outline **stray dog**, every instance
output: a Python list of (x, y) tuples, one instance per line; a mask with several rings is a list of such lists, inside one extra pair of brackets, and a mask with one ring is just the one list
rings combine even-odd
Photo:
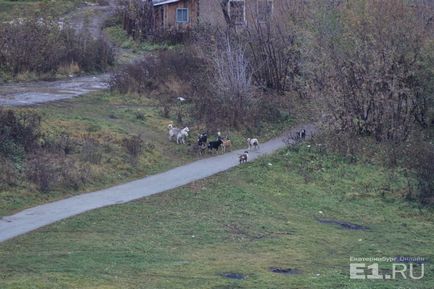
[(185, 128), (179, 131), (176, 136), (176, 140), (177, 144), (185, 144), (185, 140), (188, 135), (189, 129), (190, 128), (186, 127)]
[(207, 132), (200, 134), (198, 137), (197, 143), (199, 146), (206, 145), (207, 143), (208, 137), (208, 133)]
[(306, 135), (306, 131), (304, 128), (302, 129), (298, 132), (298, 138), (301, 139), (305, 139)]
[(180, 131), (180, 129), (173, 126), (173, 124), (169, 124), (168, 127), (169, 133), (168, 131), (169, 137), (169, 141), (173, 140), (178, 134)]
[(231, 140), (226, 137), (226, 138), (222, 140), (222, 145), (223, 153), (227, 152), (226, 151), (226, 149), (230, 149), (232, 145), (231, 142)]
[(209, 142), (208, 145), (208, 150), (212, 152), (214, 149), (217, 153), (219, 149), (223, 142), (220, 138), (219, 140)]
[(242, 163), (244, 163), (248, 161), (248, 151), (245, 151), (244, 153), (239, 156), (239, 161), (240, 165)]
[(259, 142), (257, 138), (248, 138), (247, 141), (248, 144), (248, 148), (249, 150), (253, 148), (256, 150), (259, 149)]

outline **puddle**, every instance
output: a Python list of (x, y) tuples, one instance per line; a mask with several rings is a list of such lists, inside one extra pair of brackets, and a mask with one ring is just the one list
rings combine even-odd
[(246, 278), (243, 274), (235, 273), (226, 273), (222, 274), (222, 276), (229, 279), (244, 280)]
[(52, 81), (40, 81), (24, 83), (15, 83), (0, 85), (0, 105), (17, 106), (31, 105), (53, 101), (68, 99), (89, 93), (108, 88), (109, 74), (102, 74), (104, 75), (78, 77), (64, 80)]
[(368, 230), (369, 228), (365, 226), (343, 221), (336, 220), (318, 219), (318, 223), (319, 222), (322, 224), (328, 224), (337, 225), (346, 230)]
[(270, 272), (280, 274), (290, 275), (294, 275), (301, 274), (301, 271), (296, 269), (290, 268), (270, 267)]

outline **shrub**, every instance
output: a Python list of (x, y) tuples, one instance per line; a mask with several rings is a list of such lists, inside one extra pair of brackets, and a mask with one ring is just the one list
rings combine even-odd
[(61, 169), (58, 162), (53, 155), (39, 153), (30, 156), (27, 164), (26, 173), (27, 177), (30, 181), (34, 183), (41, 192), (46, 193), (53, 189), (55, 185), (59, 183), (60, 177), (59, 173)]
[(89, 166), (81, 166), (78, 162), (73, 159), (65, 157), (61, 155), (46, 153), (44, 151), (40, 151), (28, 156), (26, 171), (27, 179), (35, 184), (40, 192), (47, 193), (55, 189), (70, 188), (77, 190), (91, 178), (91, 170)]
[(404, 150), (400, 151), (404, 164), (404, 166), (411, 169), (416, 179), (416, 192), (406, 197), (414, 198), (423, 204), (428, 205), (434, 205), (434, 147), (431, 143), (423, 141), (416, 141), (406, 145)]
[(143, 151), (144, 151), (145, 145), (144, 147), (144, 142), (140, 136), (139, 135), (135, 135), (135, 136), (128, 137), (123, 139), (122, 143), (128, 154), (129, 154), (130, 160), (133, 164), (137, 164), (138, 158)]
[(22, 157), (24, 152), (29, 152), (38, 147), (38, 140), (41, 136), (40, 127), (41, 118), (38, 114), (30, 110), (25, 110), (15, 111), (11, 109), (0, 109), (0, 154), (7, 158), (11, 158)]
[(3, 187), (17, 185), (18, 183), (20, 173), (16, 167), (16, 165), (9, 159), (0, 156), (0, 172), (1, 170), (0, 179), (0, 188), (5, 188)]
[(88, 34), (78, 34), (74, 29), (67, 27), (60, 28), (56, 21), (35, 16), (10, 23), (0, 23), (0, 69), (10, 74), (15, 77), (24, 73), (49, 74), (78, 72), (79, 70), (88, 72), (95, 71), (101, 71), (113, 63), (114, 59), (114, 55), (111, 47), (104, 38), (94, 39)]
[(83, 142), (81, 153), (81, 159), (84, 161), (89, 162), (94, 164), (98, 164), (101, 163), (102, 157), (102, 151), (97, 141), (89, 136), (85, 136)]

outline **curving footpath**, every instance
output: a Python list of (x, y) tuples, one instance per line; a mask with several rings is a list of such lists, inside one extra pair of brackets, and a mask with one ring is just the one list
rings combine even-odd
[[(121, 204), (176, 188), (227, 170), (238, 165), (238, 155), (245, 151), (239, 150), (221, 155), (196, 161), (189, 164), (172, 169), (163, 173), (146, 177), (145, 178), (91, 193), (84, 194), (27, 209), (14, 215), (4, 217), (0, 219), (0, 242), (13, 238), (66, 218), (71, 217), (92, 210), (112, 205)], [(275, 152), (277, 150), (285, 147), (284, 136), (262, 143), (260, 149), (249, 153), (249, 161), (252, 161), (261, 156)], [(287, 135), (298, 131), (302, 128), (306, 129), (307, 137), (311, 136), (315, 129), (314, 125), (310, 124), (296, 127), (290, 130)]]

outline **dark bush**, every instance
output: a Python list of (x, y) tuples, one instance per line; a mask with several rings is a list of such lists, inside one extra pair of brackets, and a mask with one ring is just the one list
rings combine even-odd
[(0, 156), (0, 188), (5, 188), (6, 186), (10, 186), (17, 185), (19, 179), (20, 173), (17, 168), (14, 162), (9, 159)]
[(15, 111), (11, 109), (0, 109), (0, 154), (7, 158), (22, 158), (24, 152), (29, 152), (38, 147), (38, 140), (41, 136), (40, 127), (41, 118), (38, 114), (30, 110)]
[(138, 158), (140, 155), (144, 150), (145, 146), (144, 142), (140, 136), (139, 135), (135, 135), (135, 136), (128, 137), (123, 139), (122, 143), (123, 147), (124, 147), (129, 155), (130, 159), (130, 160), (133, 164), (137, 164)]
[(97, 164), (101, 163), (102, 157), (102, 150), (100, 147), (99, 143), (94, 139), (88, 136), (85, 136), (83, 142), (81, 153), (81, 159), (84, 161), (89, 162), (95, 164)]
[(53, 155), (38, 153), (30, 156), (27, 163), (26, 174), (28, 179), (36, 185), (39, 191), (46, 193), (53, 189), (58, 182), (59, 184), (61, 167), (58, 162)]
[(77, 150), (78, 143), (74, 140), (67, 134), (63, 133), (57, 136), (45, 136), (44, 139), (42, 147), (44, 150), (50, 153), (67, 155), (71, 154), (75, 151)]
[(434, 147), (431, 143), (423, 141), (416, 141), (418, 142), (413, 142), (407, 145), (404, 150), (400, 152), (402, 154), (401, 158), (404, 162), (404, 166), (411, 169), (416, 179), (416, 193), (410, 194), (408, 197), (416, 199), (423, 204), (428, 205), (434, 205)]
[(33, 17), (10, 23), (0, 23), (0, 69), (14, 77), (21, 73), (51, 74), (53, 75), (62, 70), (69, 70), (65, 67), (72, 67), (76, 70), (89, 72), (94, 71), (102, 71), (114, 62), (114, 55), (111, 47), (105, 39), (94, 39), (88, 34), (77, 34), (74, 29), (66, 27), (60, 28), (58, 23), (52, 20)]
[(70, 188), (76, 190), (80, 189), (84, 185), (90, 180), (92, 176), (90, 167), (86, 165), (81, 165), (77, 162), (72, 159), (63, 159), (60, 174), (61, 179), (60, 185), (64, 188)]
[(40, 151), (28, 156), (28, 159), (26, 169), (26, 173), (27, 179), (34, 183), (40, 192), (47, 193), (55, 189), (61, 189), (70, 188), (76, 190), (78, 189), (90, 179), (91, 173), (89, 166), (82, 166), (73, 159), (63, 157), (65, 156), (46, 153), (44, 151)]

